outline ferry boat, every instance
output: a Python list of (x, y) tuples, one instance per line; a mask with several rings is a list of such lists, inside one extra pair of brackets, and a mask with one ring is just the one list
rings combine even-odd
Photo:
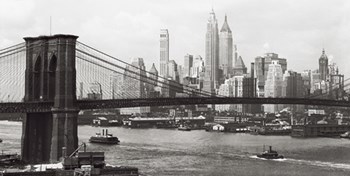
[(89, 140), (89, 142), (94, 143), (112, 144), (119, 144), (119, 142), (120, 142), (118, 138), (113, 136), (112, 134), (108, 134), (108, 129), (104, 130), (103, 128), (102, 132), (102, 136), (101, 133), (96, 133), (96, 135), (95, 136), (91, 136)]
[(191, 127), (190, 127), (186, 125), (180, 125), (178, 128), (178, 130), (185, 131), (191, 131)]
[(272, 150), (272, 146), (269, 146), (269, 150), (265, 151), (261, 154), (260, 154), (256, 156), (260, 158), (271, 159), (281, 159), (285, 158), (283, 156), (278, 154), (277, 151)]

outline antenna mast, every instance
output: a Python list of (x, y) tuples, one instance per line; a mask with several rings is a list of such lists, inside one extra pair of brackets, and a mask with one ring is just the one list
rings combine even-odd
[(52, 25), (51, 15), (50, 18), (50, 37), (52, 34), (51, 35)]

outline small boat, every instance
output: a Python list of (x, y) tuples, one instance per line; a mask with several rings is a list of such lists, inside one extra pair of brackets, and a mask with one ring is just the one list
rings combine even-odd
[(340, 134), (340, 137), (343, 138), (350, 138), (350, 131), (348, 131), (342, 134)]
[(283, 156), (278, 154), (277, 151), (272, 150), (272, 146), (269, 146), (269, 150), (265, 151), (261, 154), (260, 154), (256, 156), (260, 158), (271, 159), (281, 159), (285, 158)]
[(180, 125), (178, 128), (178, 130), (185, 131), (191, 131), (191, 127), (184, 125)]
[(96, 135), (95, 136), (91, 136), (89, 140), (89, 142), (94, 143), (112, 144), (118, 144), (120, 142), (118, 138), (113, 136), (112, 134), (108, 134), (108, 129), (104, 130), (103, 128), (102, 132), (102, 136), (101, 133), (96, 133)]

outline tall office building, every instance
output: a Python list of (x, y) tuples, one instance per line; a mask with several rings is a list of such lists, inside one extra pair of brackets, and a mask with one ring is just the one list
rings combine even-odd
[(210, 92), (214, 94), (219, 85), (219, 43), (218, 26), (214, 11), (212, 11), (209, 18), (207, 23), (206, 42), (206, 50), (205, 65), (206, 63), (205, 70), (205, 78), (203, 88), (205, 91)]
[(154, 63), (153, 62), (151, 69), (150, 69), (148, 74), (148, 78), (152, 79), (148, 81), (149, 83), (147, 85), (148, 97), (152, 98), (156, 98), (157, 97), (157, 93), (156, 93), (155, 89), (158, 85), (158, 70), (156, 68)]
[[(136, 67), (126, 66), (124, 76), (124, 98), (147, 98), (147, 86), (146, 82), (147, 78), (146, 70), (144, 62), (142, 58), (133, 58), (132, 61), (131, 65), (132, 65)], [(148, 107), (136, 107), (134, 108), (123, 108), (119, 111), (123, 114), (141, 114), (145, 113), (150, 112), (150, 108)]]
[(304, 85), (302, 74), (289, 70), (283, 74), (283, 86), (282, 95), (283, 97), (294, 98), (300, 98), (304, 97), (304, 89), (303, 91)]
[(169, 73), (168, 72), (169, 53), (169, 34), (167, 29), (161, 29), (160, 34), (160, 75), (167, 77)]
[(311, 73), (310, 78), (310, 93), (313, 94), (318, 88), (319, 87), (315, 85), (320, 84), (318, 83), (322, 82), (320, 73), (318, 69), (315, 70), (314, 69)]
[(325, 50), (323, 49), (321, 57), (319, 59), (319, 67), (320, 79), (325, 81), (327, 80), (329, 75), (328, 62), (328, 58), (326, 54), (325, 55)]
[(193, 65), (193, 55), (191, 55), (187, 54), (184, 58), (184, 62), (183, 75), (185, 77), (189, 77), (191, 76), (190, 72)]
[(178, 83), (183, 84), (183, 80), (184, 76), (183, 72), (184, 70), (182, 66), (183, 65), (177, 65), (177, 70), (179, 79), (178, 77), (179, 80)]
[(305, 97), (310, 96), (311, 90), (311, 70), (305, 70), (302, 72), (301, 73), (303, 84), (303, 89), (304, 95), (307, 96)]
[[(299, 73), (289, 70), (290, 71), (286, 71), (283, 75), (283, 84), (282, 95), (283, 97), (294, 98), (300, 98), (304, 97), (305, 93), (304, 88), (304, 82), (301, 73)], [(284, 105), (284, 107), (290, 107), (292, 112), (303, 112), (305, 106), (303, 105)]]
[(174, 81), (179, 82), (179, 77), (178, 66), (176, 62), (174, 60), (170, 60), (168, 64), (168, 76)]
[(111, 75), (111, 81), (112, 95), (112, 99), (121, 99), (125, 98), (124, 95), (124, 75), (116, 72), (113, 72)]
[(203, 68), (205, 68), (203, 59), (201, 59), (203, 58), (199, 55), (195, 57), (193, 63), (192, 67), (191, 68), (190, 74), (192, 78), (199, 78), (200, 74), (200, 73), (204, 72), (205, 69)]
[[(244, 76), (234, 76), (224, 81), (224, 84), (221, 84), (218, 90), (218, 94), (223, 96), (232, 97), (243, 97), (243, 84)], [(215, 110), (222, 111), (230, 111), (243, 112), (242, 105), (243, 104), (226, 104), (222, 105), (215, 105)]]
[(219, 42), (219, 67), (223, 72), (223, 76), (229, 78), (232, 73), (232, 67), (233, 63), (232, 58), (233, 40), (232, 33), (229, 26), (227, 22), (227, 17), (225, 14), (225, 20), (223, 25), (220, 31)]
[[(283, 76), (282, 69), (280, 64), (278, 64), (278, 61), (272, 61), (272, 64), (269, 65), (269, 69), (267, 74), (267, 78), (265, 88), (265, 97), (282, 97), (283, 80)], [(283, 108), (283, 106), (279, 105), (265, 105), (264, 108), (265, 112), (272, 113), (273, 113), (277, 112)]]
[(279, 58), (278, 55), (279, 54), (271, 53), (266, 53), (265, 56), (260, 56), (255, 58), (255, 73), (258, 83), (258, 97), (265, 97), (264, 95), (265, 91), (264, 88), (267, 77), (270, 63), (271, 65), (273, 61), (277, 61), (277, 63), (281, 66), (282, 72), (283, 74), (287, 69), (287, 60), (283, 58)]

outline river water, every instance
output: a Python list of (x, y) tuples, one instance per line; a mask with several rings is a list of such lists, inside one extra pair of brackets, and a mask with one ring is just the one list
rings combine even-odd
[[(317, 176), (324, 175), (330, 175), (334, 176), (341, 175), (350, 175), (350, 140), (337, 138), (310, 138), (306, 139), (296, 138), (292, 138), (288, 136), (264, 136), (236, 133), (229, 133), (207, 132), (202, 130), (188, 131), (182, 131), (163, 129), (132, 129), (120, 127), (108, 127), (109, 132), (118, 137), (121, 141), (120, 145), (104, 145), (88, 143), (89, 137), (102, 130), (101, 128), (88, 126), (79, 126), (79, 142), (87, 142), (87, 149), (91, 151), (104, 151), (107, 163), (114, 165), (124, 165), (138, 167), (142, 175), (205, 175), (209, 176), (216, 175), (264, 175), (268, 176), (293, 175)], [(22, 129), (21, 122), (16, 122), (0, 121), (0, 136), (4, 141), (0, 145), (0, 149), (7, 153), (12, 152), (20, 153), (20, 142)], [(263, 145), (272, 145), (275, 150), (286, 157), (285, 159), (271, 160), (267, 160), (256, 158), (255, 155), (263, 150)]]

